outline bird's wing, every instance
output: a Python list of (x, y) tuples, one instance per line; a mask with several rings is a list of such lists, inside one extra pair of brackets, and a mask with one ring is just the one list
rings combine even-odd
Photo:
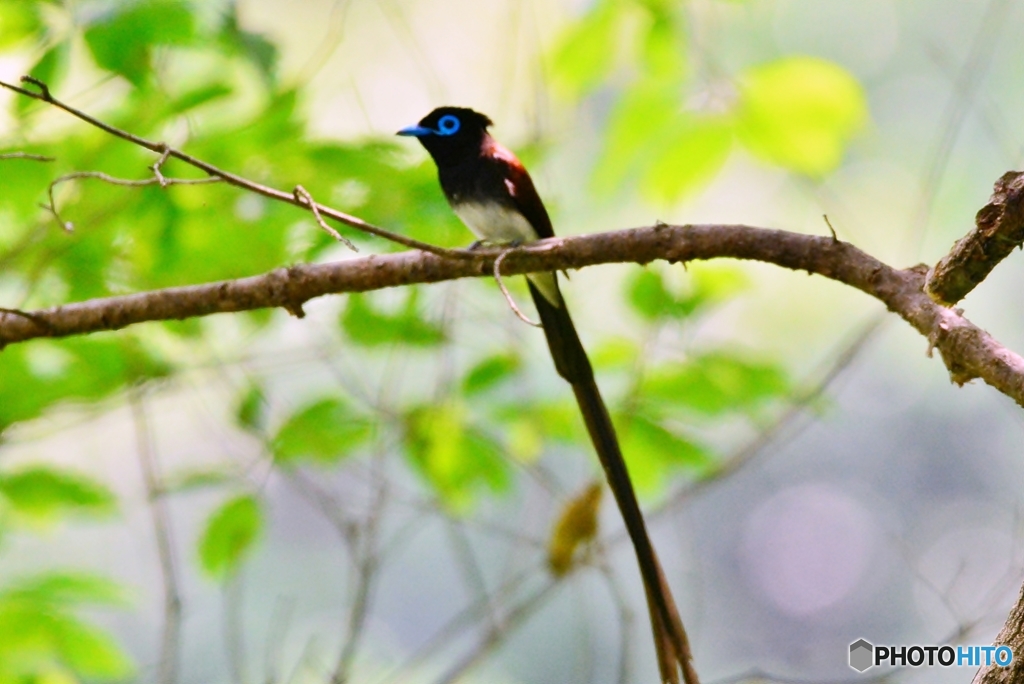
[(509, 150), (492, 140), (487, 150), (488, 154), (503, 167), (505, 186), (512, 204), (527, 220), (533, 227), (540, 239), (554, 237), (552, 223), (544, 205), (537, 192), (529, 174), (517, 157)]

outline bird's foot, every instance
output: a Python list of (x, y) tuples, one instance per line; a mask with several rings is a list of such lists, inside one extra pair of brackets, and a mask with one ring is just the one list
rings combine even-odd
[(488, 248), (514, 248), (519, 247), (526, 243), (522, 240), (517, 238), (512, 240), (502, 240), (482, 239), (474, 241), (467, 249), (471, 251)]

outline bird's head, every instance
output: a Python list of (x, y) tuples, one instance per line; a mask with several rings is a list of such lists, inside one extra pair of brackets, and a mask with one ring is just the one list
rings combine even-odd
[(398, 135), (416, 137), (430, 154), (438, 166), (453, 166), (479, 155), (484, 139), (488, 135), (487, 128), (493, 123), (487, 116), (471, 109), (445, 106), (435, 109), (416, 124), (398, 131)]

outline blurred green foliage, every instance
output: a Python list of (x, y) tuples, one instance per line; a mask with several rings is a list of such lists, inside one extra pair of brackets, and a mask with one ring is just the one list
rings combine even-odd
[(572, 100), (599, 91), (614, 102), (607, 124), (603, 154), (593, 172), (594, 191), (603, 196), (635, 183), (647, 198), (669, 204), (702, 188), (720, 171), (735, 143), (772, 164), (816, 178), (837, 167), (852, 136), (867, 123), (865, 92), (855, 78), (839, 65), (809, 56), (789, 56), (751, 67), (727, 79), (695, 72), (689, 59), (685, 3), (647, 0), (596, 0), (574, 26), (565, 32), (553, 55), (555, 81)]
[[(48, 570), (17, 579), (6, 579), (0, 587), (0, 684), (46, 681), (119, 680), (131, 674), (133, 669), (130, 660), (113, 638), (78, 615), (82, 608), (122, 607), (127, 603), (124, 588), (111, 580), (84, 572)], [(45, 465), (33, 465), (0, 472), (0, 527), (7, 535), (36, 530), (40, 524), (53, 524), (63, 519), (74, 520), (86, 516), (108, 515), (116, 510), (115, 496), (106, 486), (80, 474)]]
[(355, 414), (345, 401), (338, 396), (316, 400), (291, 414), (272, 439), (271, 447), (277, 463), (317, 462), (334, 465), (369, 437), (370, 425), (368, 420)]
[(0, 431), (16, 422), (38, 417), (48, 407), (58, 402), (73, 399), (81, 401), (96, 401), (109, 396), (137, 379), (165, 377), (170, 371), (170, 363), (153, 355), (131, 339), (109, 335), (99, 335), (89, 338), (79, 338), (57, 341), (42, 340), (5, 349), (0, 366)]
[(243, 494), (228, 500), (215, 510), (209, 518), (199, 544), (199, 558), (202, 569), (210, 576), (219, 580), (228, 580), (236, 574), (243, 559), (251, 551), (263, 528), (263, 513), (260, 500), (250, 494)]
[(741, 82), (741, 94), (737, 120), (739, 138), (748, 149), (771, 162), (810, 176), (820, 176), (837, 167), (850, 137), (865, 124), (867, 111), (863, 89), (850, 74), (836, 64), (812, 57), (789, 57), (748, 70)]
[(25, 516), (39, 520), (48, 520), (63, 514), (109, 514), (116, 509), (114, 495), (103, 485), (83, 476), (43, 466), (33, 466), (10, 472), (0, 472), (0, 494), (13, 511)]
[(108, 634), (84, 621), (75, 614), (81, 607), (123, 605), (124, 597), (121, 588), (107, 580), (84, 574), (51, 572), (36, 575), (0, 588), (0, 684), (21, 684), (25, 682), (61, 682), (83, 680), (121, 680), (132, 674), (133, 668), (126, 654)]
[(465, 395), (470, 396), (475, 395), (499, 384), (512, 376), (522, 368), (522, 362), (519, 356), (509, 351), (487, 357), (476, 363), (465, 375), (462, 381), (462, 390)]
[[(422, 240), (446, 246), (465, 244), (469, 237), (442, 199), (431, 164), (410, 165), (392, 140), (311, 140), (301, 89), (279, 80), (275, 44), (240, 27), (234, 4), (144, 0), (90, 4), (0, 0), (0, 48), (32, 55), (30, 71), (60, 97), (73, 55), (90, 60), (99, 77), (123, 80), (124, 96), (92, 114), (142, 137), (162, 141), (170, 131), (188, 131), (181, 148), (208, 162), (279, 189), (303, 185), (316, 199)], [(54, 178), (72, 171), (101, 171), (123, 179), (150, 179), (155, 155), (77, 121), (48, 125), (48, 105), (15, 97), (15, 128), (0, 140), (0, 151), (54, 156), (55, 163), (0, 158), (0, 307), (29, 309), (104, 296), (257, 274), (283, 265), (326, 258), (335, 245), (304, 212), (219, 184), (136, 188), (83, 179), (61, 184), (54, 193), (58, 218), (40, 207)], [(738, 148), (784, 169), (814, 177), (834, 169), (867, 117), (862, 88), (843, 68), (816, 58), (789, 56), (730, 75), (724, 96), (709, 96), (693, 66), (683, 4), (666, 0), (596, 0), (565, 32), (554, 49), (554, 79), (572, 105), (597, 93), (611, 102), (592, 186), (602, 195), (636, 191), (659, 202), (674, 202), (709, 183)], [(234, 415), (237, 428), (257, 438), (277, 468), (341, 468), (368, 451), (395, 447), (428, 490), (453, 511), (468, 512), (479, 497), (505, 493), (515, 484), (510, 459), (529, 465), (556, 443), (588, 452), (586, 436), (568, 392), (552, 400), (531, 393), (530, 372), (554, 373), (548, 364), (535, 370), (516, 345), (487, 349), (443, 376), (431, 399), (403, 397), (391, 411), (359, 403), (342, 387), (285, 404), (257, 377), (240, 389)], [(638, 323), (639, 335), (614, 339), (594, 349), (595, 365), (619, 389), (610, 395), (633, 477), (643, 494), (659, 494), (682, 473), (698, 478), (720, 462), (697, 426), (758, 419), (792, 392), (784, 370), (743, 350), (723, 349), (652, 360), (644, 345), (664, 332), (691, 327), (745, 288), (737, 269), (658, 267), (636, 271), (623, 295)], [(70, 402), (91, 404), (119, 396), (127, 387), (172, 377), (190, 357), (169, 350), (201, 346), (217, 332), (201, 321), (159, 324), (81, 339), (43, 340), (12, 346), (0, 352), (0, 432)], [(0, 587), (0, 683), (119, 679), (131, 675), (131, 664), (111, 638), (76, 615), (80, 605), (120, 605), (120, 592), (106, 580), (71, 572), (38, 574)], [(396, 307), (374, 294), (348, 296), (334, 332), (369, 367), (398, 348), (430, 360), (461, 350), (450, 325), (439, 323), (417, 288), (408, 288)], [(100, 483), (47, 465), (0, 472), (0, 499), (4, 533), (28, 534), (39, 521), (109, 513), (117, 508), (112, 493)], [(267, 515), (260, 497), (247, 493), (230, 497), (210, 515), (198, 540), (198, 567), (219, 582), (231, 580), (257, 544)], [(242, 475), (212, 465), (168, 479), (165, 496), (201, 487), (237, 488)], [(161, 169), (167, 177), (198, 178), (200, 173), (172, 160)], [(245, 314), (255, 334), (270, 332), (274, 319), (264, 314)], [(396, 248), (341, 228), (350, 238), (377, 251)]]
[(151, 60), (154, 50), (166, 45), (189, 45), (195, 41), (196, 35), (193, 17), (187, 6), (175, 0), (150, 0), (149, 2), (131, 3), (116, 7), (90, 24), (84, 32), (84, 37), (97, 66), (123, 76), (136, 86), (144, 85), (145, 81), (153, 76)]
[(482, 487), (496, 493), (508, 489), (511, 477), (501, 444), (489, 434), (486, 429), (472, 422), (468, 408), (463, 402), (453, 398), (447, 402), (418, 405), (405, 414), (405, 439), (408, 457), (413, 465), (437, 491), (443, 502), (456, 510), (465, 510)]
[(418, 289), (410, 288), (400, 311), (396, 314), (390, 314), (374, 308), (369, 296), (361, 294), (349, 295), (341, 320), (342, 327), (348, 338), (357, 344), (369, 347), (384, 345), (402, 344), (410, 346), (432, 346), (440, 344), (445, 341), (444, 331), (440, 327), (425, 320), (418, 306)]

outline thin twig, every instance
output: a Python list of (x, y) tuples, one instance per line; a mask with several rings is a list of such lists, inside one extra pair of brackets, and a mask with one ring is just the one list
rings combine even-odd
[(708, 684), (889, 684), (892, 680), (895, 673), (891, 671), (866, 679), (855, 674), (845, 678), (827, 679), (805, 679), (793, 677), (786, 677), (772, 674), (759, 668), (753, 668), (740, 674), (714, 680)]
[(379, 525), (383, 517), (385, 505), (390, 499), (390, 488), (388, 480), (379, 469), (383, 463), (384, 453), (382, 449), (374, 460), (374, 495), (364, 521), (342, 512), (338, 503), (330, 494), (298, 470), (286, 472), (287, 480), (305, 498), (310, 501), (335, 529), (341, 538), (352, 561), (356, 576), (353, 592), (354, 599), (347, 621), (347, 635), (328, 681), (338, 684), (349, 681), (351, 669), (364, 635), (375, 586), (379, 576), (379, 568), (385, 553), (378, 548)]
[(634, 615), (629, 602), (619, 580), (611, 566), (601, 553), (595, 565), (605, 579), (613, 602), (617, 608), (619, 616), (617, 624), (620, 635), (620, 646), (618, 684), (626, 684), (630, 681), (632, 633), (634, 621)]
[(352, 3), (351, 0), (335, 0), (326, 22), (328, 27), (324, 36), (310, 55), (305, 64), (299, 71), (300, 76), (295, 80), (304, 87), (319, 73), (343, 43), (348, 11)]
[(223, 588), (224, 634), (228, 661), (232, 682), (236, 684), (247, 684), (244, 630), (244, 625), (242, 613), (243, 581), (243, 575), (240, 570), (234, 574)]
[(315, 218), (317, 223), (321, 229), (336, 240), (344, 244), (355, 252), (359, 251), (353, 243), (327, 224), (323, 219), (317, 204), (313, 199), (310, 193), (301, 185), (297, 185), (293, 192), (295, 196), (300, 202), (311, 210)]
[(71, 221), (63, 221), (56, 207), (54, 191), (57, 186), (70, 181), (88, 178), (97, 179), (109, 184), (130, 187), (139, 187), (157, 184), (164, 188), (173, 185), (196, 185), (222, 182), (221, 178), (213, 177), (194, 179), (168, 178), (159, 173), (159, 162), (150, 167), (154, 171), (155, 177), (144, 179), (125, 179), (114, 177), (103, 172), (95, 171), (81, 171), (68, 173), (53, 180), (48, 186), (48, 205), (39, 205), (52, 214), (63, 230), (71, 232), (75, 229)]
[[(790, 425), (806, 412), (808, 408), (821, 398), (827, 389), (854, 361), (887, 319), (883, 313), (871, 318), (868, 322), (838, 354), (819, 377), (808, 382), (794, 392), (786, 410), (768, 426), (704, 477), (685, 486), (647, 514), (649, 521), (661, 516), (699, 492), (727, 479), (752, 461), (770, 445), (779, 448), (779, 435)], [(791, 433), (785, 436), (790, 440), (796, 435)]]
[(265, 671), (264, 684), (277, 684), (279, 679), (278, 671), (292, 619), (296, 601), (292, 598), (279, 598), (272, 613), (264, 649), (265, 657)]
[(827, 214), (823, 214), (823, 219), (830, 231), (833, 241), (839, 242), (836, 231), (832, 225)]
[(919, 252), (927, 235), (932, 209), (956, 142), (965, 120), (974, 105), (974, 100), (984, 81), (1003, 32), (1015, 23), (1006, 19), (1006, 14), (1014, 4), (1011, 0), (989, 0), (983, 19), (974, 34), (968, 55), (956, 76), (953, 89), (942, 115), (938, 138), (925, 166), (925, 175), (918, 203), (903, 247)]
[(161, 168), (168, 158), (170, 153), (170, 149), (165, 143), (159, 159), (154, 164), (149, 167), (153, 172), (161, 187), (164, 188), (169, 184), (167, 179), (162, 174)]
[(376, 482), (373, 499), (364, 524), (358, 537), (360, 561), (358, 565), (358, 580), (353, 605), (349, 615), (347, 639), (340, 653), (330, 680), (333, 684), (343, 684), (349, 680), (354, 661), (364, 636), (375, 587), (378, 579), (381, 555), (377, 547), (380, 523), (390, 496), (390, 489), (388, 479), (382, 470), (386, 452), (383, 448), (374, 456), (374, 478)]
[[(463, 519), (445, 514), (446, 530), (449, 534), (457, 564), (462, 567), (462, 573), (465, 584), (475, 596), (479, 596), (482, 603), (485, 607), (484, 618), (491, 629), (499, 629), (501, 625), (500, 617), (488, 587), (484, 573), (476, 556), (473, 547), (464, 527)], [(443, 507), (438, 508), (443, 511)]]
[(510, 578), (491, 595), (494, 600), (479, 599), (463, 608), (449, 619), (447, 623), (431, 636), (399, 666), (387, 676), (380, 680), (378, 684), (391, 684), (407, 681), (415, 667), (440, 652), (446, 643), (454, 642), (465, 632), (486, 618), (494, 603), (500, 600), (510, 600), (529, 580), (545, 573), (546, 562), (525, 569), (520, 573)]
[(138, 457), (143, 477), (156, 544), (164, 595), (164, 607), (163, 626), (157, 680), (158, 684), (173, 684), (177, 683), (180, 655), (181, 625), (182, 609), (177, 569), (174, 557), (171, 520), (166, 501), (160, 494), (163, 488), (158, 462), (152, 446), (152, 437), (140, 387), (135, 387), (128, 394), (136, 436)]
[(558, 580), (551, 580), (542, 587), (509, 611), (502, 621), (501, 628), (495, 628), (489, 629), (476, 647), (469, 652), (453, 666), (437, 679), (436, 684), (453, 684), (485, 657), (496, 649), (514, 633), (516, 629), (526, 621), (535, 611), (544, 606), (549, 594), (562, 583)]
[(23, 152), (12, 152), (10, 153), (0, 153), (0, 160), (20, 159), (44, 162), (55, 162), (57, 158), (48, 156)]
[(374, 587), (378, 578), (379, 560), (371, 548), (365, 552), (359, 566), (354, 599), (349, 615), (347, 626), (348, 634), (337, 660), (329, 681), (333, 684), (343, 684), (349, 680), (352, 667), (364, 634)]
[[(172, 157), (203, 171), (228, 183), (272, 199), (308, 209), (305, 203), (293, 194), (266, 186), (224, 170), (163, 143), (154, 142), (113, 126), (87, 114), (53, 97), (45, 83), (30, 76), (22, 76), (21, 81), (35, 86), (42, 92), (36, 92), (2, 81), (0, 86), (27, 97), (50, 104), (109, 134), (166, 157)], [(317, 210), (323, 215), (354, 228), (404, 246), (451, 259), (473, 259), (477, 256), (466, 250), (446, 249), (410, 238), (369, 223), (359, 218), (317, 203)]]
[[(319, 664), (318, 652), (319, 648), (318, 637), (314, 635), (306, 643), (289, 676), (284, 680), (285, 684), (304, 683), (310, 681), (317, 681), (321, 674)], [(314, 672), (316, 676), (311, 676)]]
[(502, 279), (500, 270), (501, 264), (504, 259), (508, 254), (517, 248), (513, 247), (505, 250), (495, 259), (493, 266), (493, 271), (494, 277), (510, 308), (522, 321), (534, 327), (541, 327), (541, 324), (532, 320), (525, 315), (518, 307), (509, 291), (506, 287)]
[[(287, 481), (302, 497), (315, 506), (316, 510), (320, 512), (345, 542), (351, 556), (352, 547), (357, 543), (360, 532), (359, 523), (354, 517), (342, 511), (339, 504), (311, 478), (306, 477), (300, 469), (293, 469), (283, 472)], [(353, 564), (358, 570), (358, 564)]]

